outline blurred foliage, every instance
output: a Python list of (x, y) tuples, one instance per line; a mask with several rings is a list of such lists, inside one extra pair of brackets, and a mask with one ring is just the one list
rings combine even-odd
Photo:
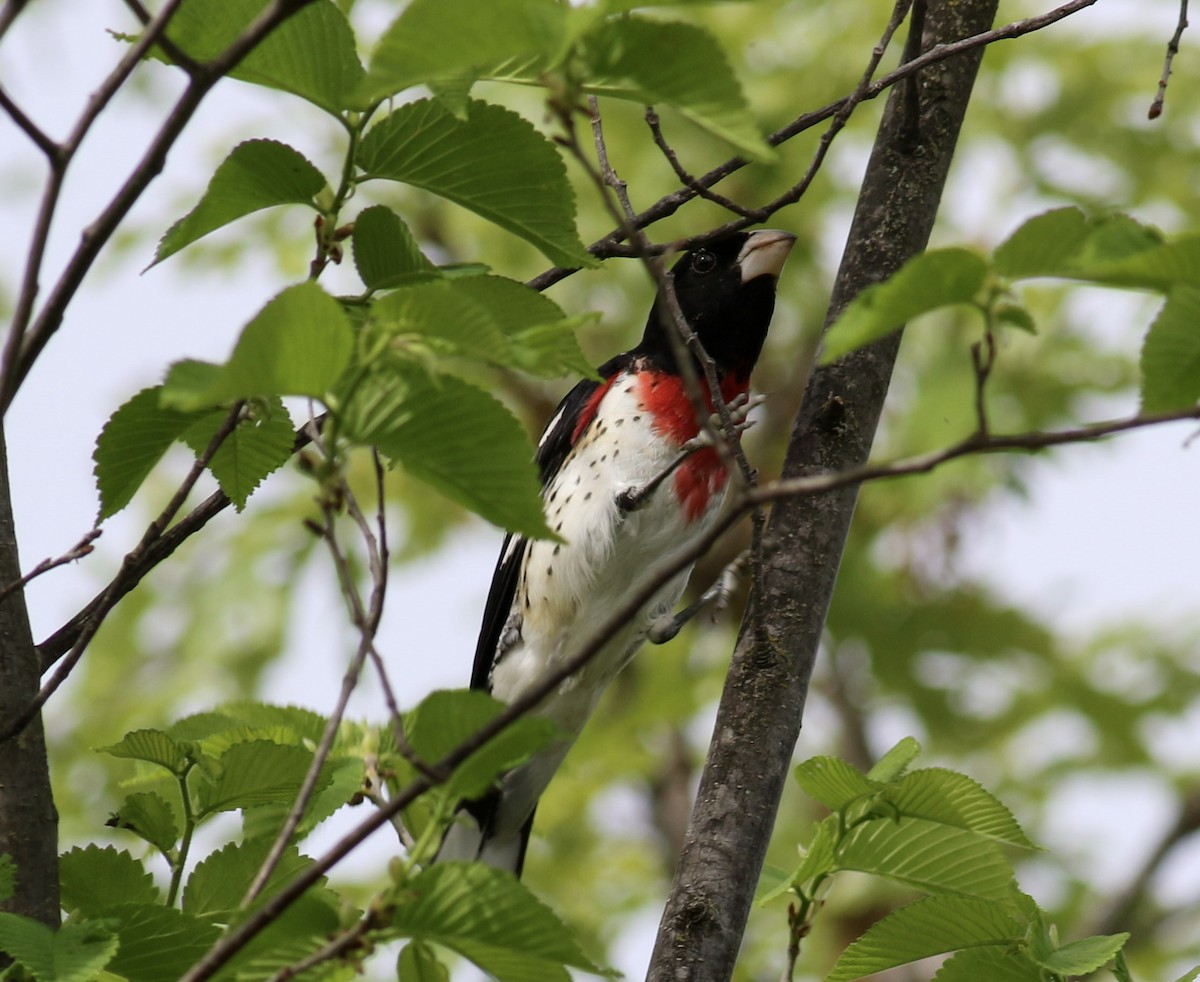
[[(1028, 456), (967, 459), (928, 476), (863, 489), (807, 711), (802, 755), (832, 752), (864, 766), (905, 731), (920, 738), (929, 759), (964, 770), (992, 788), (1040, 842), (1071, 787), (1089, 810), (1089, 789), (1151, 786), (1175, 815), (1195, 814), (1200, 785), (1195, 756), (1168, 750), (1200, 739), (1200, 632), (1195, 624), (1164, 629), (1149, 610), (1145, 622), (1103, 627), (1094, 636), (1066, 634), (973, 581), (957, 563), (965, 536), (1029, 487), (1041, 464)], [(934, 240), (992, 247), (1033, 212), (1057, 203), (1129, 212), (1176, 232), (1195, 219), (1200, 148), (1199, 68), (1186, 35), (1159, 121), (1145, 120), (1179, 4), (1133, 0), (1088, 10), (1051, 29), (988, 49)], [(49, 720), (64, 844), (95, 836), (119, 793), (109, 765), (90, 751), (125, 732), (233, 697), (271, 696), (272, 679), (306, 670), (297, 663), (313, 595), (333, 593), (331, 572), (311, 557), (309, 485), (279, 475), (242, 518), (226, 515), (125, 599), (108, 621)], [(669, 646), (645, 651), (614, 686), (539, 810), (525, 879), (588, 937), (597, 958), (656, 921), (707, 738), (734, 633), (727, 614), (719, 626), (695, 625)], [(861, 0), (761, 0), (755, 3), (692, 5), (669, 14), (711, 26), (732, 58), (754, 111), (768, 131), (851, 90), (884, 23), (884, 7)], [(770, 397), (746, 447), (766, 478), (775, 474), (806, 375), (812, 334), (820, 325), (880, 106), (867, 103), (855, 115), (805, 199), (772, 221), (800, 235), (782, 284), (775, 322), (755, 383)], [(1070, 289), (1038, 288), (1024, 293), (1042, 334), (1008, 336), (989, 387), (995, 429), (1024, 431), (1087, 421), (1097, 405), (1132, 407), (1136, 330), (1086, 320)], [(1131, 929), (1130, 964), (1138, 978), (1166, 978), (1200, 957), (1200, 894), (1184, 909), (1164, 910), (1150, 866), (1129, 900), (1096, 879), (1097, 850), (1155, 856), (1157, 833), (1140, 828), (1136, 839), (1055, 850), (1024, 862), (1066, 936)], [(935, 448), (963, 435), (973, 424), (971, 355), (977, 322), (966, 316), (906, 341), (875, 450), (883, 458)], [(504, 275), (528, 279), (546, 265), (531, 245), (411, 187), (388, 189), (381, 199), (404, 214), (422, 245), (437, 261), (482, 261)], [(580, 340), (597, 362), (637, 340), (653, 288), (634, 262), (614, 260), (549, 291), (570, 314), (598, 309), (604, 318)], [(633, 104), (603, 103), (609, 156), (639, 209), (678, 187)], [(400, 474), (390, 478), (397, 562), (430, 563), (466, 514)], [(250, 250), (271, 243), (279, 269), (294, 277), (309, 249), (291, 221), (267, 212), (233, 235), (219, 233), (189, 250), (185, 268), (234, 275)], [(800, 978), (819, 978), (850, 939), (908, 895), (844, 884), (832, 895), (802, 958)], [(786, 144), (775, 163), (749, 165), (718, 187), (723, 194), (753, 206), (794, 182), (815, 149), (817, 129)], [(743, 949), (740, 978), (776, 977), (785, 957), (786, 922), (778, 906), (755, 910)], [(769, 861), (788, 868), (821, 811), (791, 786), (785, 793)], [(490, 381), (535, 432), (566, 385), (496, 373)], [(728, 156), (728, 149), (686, 121), (666, 115), (664, 129), (687, 169), (700, 174)], [(705, 229), (727, 217), (711, 202), (692, 202), (650, 231), (658, 242)], [(145, 219), (121, 244), (144, 266), (157, 235), (196, 200), (198, 184), (171, 214)], [(606, 234), (612, 224), (583, 176), (572, 169), (585, 243)], [(540, 127), (545, 113), (536, 92), (485, 83), (475, 94), (511, 106)], [(246, 136), (272, 136), (280, 120), (230, 117), (213, 161)], [(343, 0), (356, 22), (380, 23), (394, 4)], [(299, 109), (315, 148), (338, 135), (317, 110)], [(1182, 821), (1159, 860), (1167, 865), (1197, 838)], [(694, 577), (701, 588), (738, 547), (724, 544)], [(1002, 21), (1039, 12), (1045, 5), (1002, 3)], [(341, 666), (345, 646), (307, 656)], [(465, 682), (469, 652), (429, 653), (461, 662)], [(482, 585), (490, 568), (469, 574)]]

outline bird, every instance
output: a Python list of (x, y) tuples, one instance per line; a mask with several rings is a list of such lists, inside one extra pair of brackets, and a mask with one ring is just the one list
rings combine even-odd
[[(666, 291), (660, 287), (638, 345), (600, 365), (596, 378), (579, 381), (563, 398), (540, 437), (535, 458), (541, 479), (544, 516), (557, 539), (533, 539), (511, 533), (505, 538), (491, 582), (477, 644), (471, 685), (506, 703), (522, 695), (582, 648), (630, 595), (648, 568), (668, 562), (707, 533), (719, 518), (730, 480), (720, 455), (705, 437), (668, 331), (677, 330)], [(673, 616), (691, 572), (689, 565), (659, 589), (580, 669), (542, 700), (532, 712), (552, 720), (561, 733), (556, 741), (507, 773), (484, 795), (461, 803), (433, 861), (474, 860), (521, 875), (536, 806), (609, 682), (647, 640), (659, 643), (672, 637), (696, 606)], [(751, 373), (762, 350), (774, 308), (776, 283), (796, 237), (785, 231), (762, 229), (732, 233), (689, 249), (668, 271), (679, 311), (714, 365), (722, 398), (745, 418)], [(689, 353), (700, 388), (709, 393), (700, 361)]]

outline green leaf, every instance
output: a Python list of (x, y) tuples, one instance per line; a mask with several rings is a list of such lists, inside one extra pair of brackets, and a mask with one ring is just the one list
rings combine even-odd
[(102, 848), (92, 843), (85, 847), (72, 849), (59, 857), (60, 884), (63, 909), (73, 913), (77, 912), (88, 918), (98, 918), (104, 916), (107, 910), (116, 904), (127, 902), (152, 903), (158, 901), (159, 893), (152, 876), (139, 861), (126, 852), (117, 850), (111, 846)]
[(919, 754), (921, 750), (920, 744), (911, 736), (907, 736), (898, 741), (871, 769), (867, 775), (868, 779), (885, 783), (891, 782), (901, 777)]
[(994, 310), (994, 316), (997, 324), (1012, 327), (1032, 335), (1037, 335), (1036, 323), (1028, 310), (1021, 306), (1010, 303), (1004, 303), (996, 306)]
[(755, 906), (762, 906), (790, 891), (793, 880), (792, 875), (784, 868), (775, 866), (769, 863), (764, 863), (755, 892), (754, 900)]
[[(365, 74), (358, 58), (352, 29), (336, 4), (325, 0), (309, 3), (278, 27), (229, 73), (233, 78), (294, 93), (335, 115), (345, 108), (354, 108), (352, 96)], [(220, 54), (267, 6), (267, 0), (244, 0), (235, 4), (224, 0), (187, 0), (172, 18), (167, 36), (195, 60), (208, 60)], [(169, 60), (161, 50), (155, 50), (156, 56)]]
[(944, 962), (934, 977), (933, 982), (1030, 982), (1044, 982), (1044, 976), (1040, 968), (1021, 950), (996, 946), (963, 949)]
[(1200, 290), (1180, 285), (1170, 291), (1164, 304), (1150, 328), (1143, 345), (1140, 360), (1142, 383), (1142, 412), (1150, 414), (1189, 408), (1200, 399)]
[(22, 966), (40, 982), (92, 982), (113, 957), (118, 947), (118, 939), (102, 924), (93, 923), (65, 924), (56, 932), (47, 926), (30, 918), (10, 913), (0, 913), (0, 950)]
[(510, 873), (474, 863), (445, 862), (430, 867), (418, 874), (394, 905), (393, 926), (403, 936), (438, 944), (457, 952), (502, 982), (567, 982), (569, 976), (564, 965), (595, 973), (603, 971), (588, 959), (564, 924)]
[(327, 395), (349, 362), (354, 348), (354, 336), (348, 319), (338, 302), (313, 283), (307, 282), (287, 288), (268, 303), (244, 328), (227, 365), (197, 368), (204, 363), (186, 362), (173, 366), (164, 385), (163, 398), (167, 404), (183, 410), (197, 410), (249, 398), (285, 395), (303, 395), (320, 399)]
[(17, 880), (17, 871), (15, 862), (9, 853), (0, 854), (0, 903), (4, 903), (15, 896)]
[(93, 454), (95, 475), (100, 499), (99, 520), (106, 519), (124, 508), (169, 447), (195, 419), (194, 415), (163, 406), (161, 402), (161, 386), (143, 390), (121, 406), (105, 424), (100, 434)]
[[(183, 894), (182, 906), (185, 911), (203, 918), (219, 917), (238, 909), (273, 845), (273, 839), (255, 839), (226, 845), (209, 855), (197, 865), (188, 878)], [(287, 846), (267, 881), (260, 896), (260, 903), (312, 865), (312, 860), (299, 852), (295, 846)], [(314, 886), (313, 897), (328, 905), (329, 893)]]
[(996, 249), (993, 255), (993, 266), (998, 275), (1011, 279), (1020, 279), (1044, 276), (1058, 276), (1069, 267), (1069, 261), (1079, 252), (1090, 233), (1087, 217), (1078, 208), (1066, 207), (1043, 213), (1027, 221)]
[(419, 941), (413, 941), (406, 945), (398, 955), (397, 974), (400, 982), (449, 982), (449, 970), (437, 957), (435, 952), (430, 946)]
[(904, 815), (959, 828), (1025, 848), (1038, 848), (1025, 834), (1007, 807), (979, 784), (964, 774), (941, 768), (928, 768), (909, 773), (888, 790), (887, 799)]
[[(294, 426), (281, 400), (275, 396), (251, 405), (249, 416), (239, 422), (232, 432), (227, 436), (209, 462), (209, 469), (239, 512), (243, 509), (248, 498), (266, 477), (284, 465), (293, 454), (295, 441)], [(198, 457), (203, 454), (229, 414), (220, 410), (204, 416), (186, 430), (182, 438)]]
[(152, 265), (157, 264), (191, 243), (235, 220), (262, 209), (285, 204), (313, 205), (314, 198), (328, 185), (322, 173), (301, 154), (286, 144), (260, 138), (242, 143), (219, 165), (199, 203), (188, 214), (171, 226), (160, 240)]
[(958, 896), (933, 896), (901, 908), (877, 922), (843, 952), (825, 982), (849, 982), (883, 970), (935, 955), (966, 948), (986, 946), (1013, 946), (1023, 938), (1023, 927), (1001, 904)]
[(999, 902), (1008, 898), (1013, 871), (1008, 861), (995, 843), (960, 829), (915, 819), (903, 818), (899, 820), (877, 819), (858, 825), (849, 832), (837, 852), (837, 866), (888, 877), (932, 893), (947, 892)]
[(1045, 957), (1034, 956), (1037, 963), (1049, 971), (1059, 975), (1070, 976), (1090, 974), (1113, 959), (1131, 937), (1127, 932), (1108, 936), (1094, 936), (1067, 943), (1058, 947)]
[(161, 730), (150, 729), (129, 732), (119, 743), (105, 747), (97, 748), (98, 752), (102, 752), (118, 758), (128, 758), (143, 761), (164, 767), (177, 776), (182, 774), (187, 764), (188, 758), (185, 748)]
[(489, 394), (459, 379), (445, 376), (432, 380), (415, 373), (375, 375), (355, 393), (356, 406), (350, 407), (347, 426), (349, 438), (373, 445), (410, 473), (495, 524), (534, 537), (548, 537), (540, 495), (540, 484), (533, 461), (534, 451), (525, 432), (511, 412)]
[(748, 159), (770, 162), (776, 156), (764, 139), (746, 103), (740, 85), (721, 46), (710, 32), (691, 24), (657, 21), (633, 15), (604, 21), (583, 39), (583, 56), (587, 64), (586, 88), (590, 91), (659, 106), (666, 105), (732, 145)]
[(539, 62), (551, 58), (563, 43), (564, 8), (554, 0), (414, 0), (387, 29), (372, 55), (366, 91), (373, 98), (390, 95), (420, 83), (436, 83), (440, 89), (449, 84), (468, 85), (495, 66), (510, 59), (536, 56)]
[(820, 363), (826, 364), (892, 332), (918, 316), (942, 307), (974, 302), (985, 281), (988, 266), (982, 257), (966, 249), (950, 248), (928, 251), (913, 258), (888, 280), (867, 287), (851, 300), (825, 335)]
[[(330, 757), (325, 766), (324, 774), (328, 779), (328, 785), (315, 792), (308, 804), (296, 832), (296, 838), (303, 838), (319, 824), (364, 791), (365, 763), (360, 757)], [(291, 806), (282, 803), (274, 806), (267, 805), (247, 811), (243, 818), (243, 836), (247, 839), (263, 836), (274, 837), (282, 827)]]
[[(504, 705), (485, 693), (475, 690), (442, 690), (430, 694), (407, 716), (405, 724), (406, 735), (415, 752), (428, 763), (434, 763), (472, 736), (504, 709)], [(558, 727), (546, 718), (527, 716), (515, 721), (459, 766), (445, 786), (449, 794), (464, 797), (475, 797), (486, 791), (496, 777), (527, 759), (534, 752), (546, 746), (560, 734)]]
[(112, 972), (138, 982), (174, 982), (204, 955), (220, 934), (219, 927), (177, 909), (159, 904), (124, 904), (107, 911), (106, 918), (116, 922), (120, 943), (119, 950), (108, 967)]
[(352, 238), (354, 260), (359, 274), (365, 286), (370, 290), (387, 289), (419, 279), (438, 275), (436, 267), (424, 256), (408, 228), (401, 218), (388, 208), (377, 205), (360, 212), (354, 222)]
[(458, 280), (421, 283), (399, 289), (377, 300), (371, 307), (370, 321), (401, 341), (417, 340), (442, 354), (482, 360), (498, 366), (516, 368), (545, 377), (554, 377), (565, 373), (594, 374), (575, 339), (574, 328), (586, 318), (569, 319), (554, 302), (521, 283), (499, 276), (481, 275)]
[(562, 160), (553, 145), (523, 118), (506, 109), (474, 100), (468, 104), (466, 121), (460, 120), (435, 100), (421, 100), (402, 106), (371, 128), (363, 139), (359, 160), (364, 180), (382, 178), (411, 184), (451, 200), (527, 240), (557, 265), (576, 267), (597, 265), (579, 240), (575, 225), (574, 198)]
[(112, 815), (107, 823), (111, 827), (126, 829), (158, 848), (164, 854), (173, 849), (180, 836), (171, 805), (161, 796), (155, 792), (139, 792), (127, 796), (116, 813)]
[[(221, 811), (248, 808), (277, 803), (289, 803), (295, 799), (313, 758), (312, 752), (302, 746), (282, 745), (265, 740), (253, 740), (246, 742), (236, 743), (220, 755), (220, 776), (214, 780), (197, 781), (198, 813), (202, 816)], [(329, 784), (326, 773), (318, 782), (318, 788)]]
[(848, 763), (832, 756), (817, 756), (803, 762), (794, 770), (795, 777), (805, 793), (831, 810), (839, 811), (855, 800), (882, 790), (883, 785), (870, 780)]
[[(1200, 966), (1196, 966), (1196, 967), (1186, 972), (1174, 982), (1195, 982), (1195, 980), (1200, 979)], [(1118, 957), (1120, 957), (1120, 953), (1118, 953)]]

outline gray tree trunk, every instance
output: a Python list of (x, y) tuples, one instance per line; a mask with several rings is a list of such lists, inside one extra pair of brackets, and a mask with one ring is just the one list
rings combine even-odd
[[(56, 927), (60, 919), (57, 865), (57, 815), (51, 791), (47, 756), (40, 715), (19, 734), (0, 745), (0, 855), (9, 854), (15, 862), (17, 873), (16, 894), (0, 908), (32, 917)], [(0, 732), (6, 731), (37, 694), (40, 682), (39, 658), (33, 643), (23, 589), (12, 590), (0, 602)], [(6, 446), (0, 430), (0, 590), (20, 579), (21, 573), (10, 494)]]
[[(773, 511), (766, 538), (776, 546), (753, 592), (728, 676), (694, 810), (648, 972), (649, 980), (726, 980), (731, 977), (800, 726), (809, 683), (857, 495), (856, 487), (825, 495), (781, 502)], [(920, 73), (915, 94), (902, 82), (890, 95), (864, 181), (827, 318), (829, 324), (853, 296), (872, 283), (885, 279), (926, 247), (983, 50), (979, 49), (931, 66)], [(898, 333), (814, 373), (792, 431), (783, 476), (851, 468), (867, 461), (900, 341)], [(921, 50), (988, 30), (995, 16), (997, 0), (929, 0)]]

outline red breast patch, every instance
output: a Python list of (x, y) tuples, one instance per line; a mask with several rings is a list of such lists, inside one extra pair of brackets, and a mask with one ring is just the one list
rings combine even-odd
[[(698, 435), (699, 429), (695, 410), (680, 376), (659, 372), (639, 372), (637, 376), (639, 401), (652, 417), (654, 427), (659, 433), (679, 446)], [(728, 475), (715, 449), (706, 448), (692, 454), (677, 469), (674, 476), (674, 489), (689, 522), (694, 521), (706, 512), (714, 495), (720, 492), (728, 480)], [(748, 390), (748, 379), (727, 376), (721, 383), (722, 396), (727, 403)], [(708, 412), (714, 409), (711, 398), (706, 398)], [(707, 397), (707, 388), (701, 381)]]

